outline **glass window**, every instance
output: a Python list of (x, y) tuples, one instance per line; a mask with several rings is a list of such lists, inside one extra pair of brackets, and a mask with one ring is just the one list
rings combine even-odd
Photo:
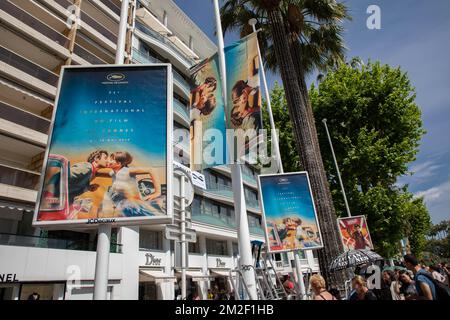
[(158, 250), (162, 250), (162, 232), (158, 231), (142, 230), (141, 228), (139, 236), (139, 246), (141, 249)]
[(226, 255), (227, 253), (227, 242), (225, 241), (209, 239), (206, 239), (207, 254), (220, 255)]
[(191, 242), (189, 243), (189, 247), (188, 249), (189, 253), (200, 253), (199, 243), (197, 242), (193, 243), (195, 242)]
[(239, 250), (238, 243), (234, 242), (232, 244), (233, 249), (232, 247), (233, 251), (233, 256), (237, 256), (239, 254)]

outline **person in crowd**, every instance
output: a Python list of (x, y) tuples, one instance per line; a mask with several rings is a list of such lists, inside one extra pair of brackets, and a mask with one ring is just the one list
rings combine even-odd
[(377, 298), (375, 294), (374, 294), (372, 290), (368, 289), (367, 284), (365, 278), (359, 275), (356, 275), (352, 280), (352, 286), (355, 291), (356, 297), (355, 295), (355, 300), (377, 300)]
[(330, 295), (331, 293), (335, 299), (336, 300), (341, 300), (341, 296), (339, 290), (335, 288), (330, 288), (329, 291)]
[(327, 291), (326, 287), (326, 283), (324, 278), (320, 275), (316, 274), (311, 276), (310, 281), (310, 287), (314, 294), (314, 300), (336, 300), (336, 299), (331, 293)]
[(209, 300), (213, 300), (214, 298), (214, 294), (213, 294), (211, 289), (208, 289), (207, 298)]
[(401, 295), (403, 295), (404, 299), (407, 300), (411, 300), (418, 295), (417, 292), (414, 281), (412, 279), (408, 271), (404, 270), (400, 270), (399, 273), (399, 279), (401, 284), (400, 291)]
[(229, 294), (229, 300), (235, 300), (235, 291), (233, 290), (231, 290)]
[(436, 265), (430, 265), (429, 270), (435, 280), (440, 282), (444, 284), (447, 284), (447, 278), (441, 273), (441, 269)]
[(381, 295), (380, 300), (401, 300), (400, 291), (400, 284), (396, 275), (395, 271), (389, 270), (384, 270), (382, 274), (382, 282)]
[(289, 275), (287, 275), (284, 277), (283, 286), (285, 290), (288, 295), (295, 294), (295, 286), (292, 280), (291, 280)]
[(416, 298), (426, 300), (436, 300), (437, 296), (436, 295), (436, 291), (435, 286), (432, 280), (431, 281), (432, 276), (424, 269), (419, 265), (418, 261), (414, 255), (408, 254), (404, 256), (405, 264), (408, 270), (411, 270), (414, 274), (414, 278), (416, 289), (418, 294)]

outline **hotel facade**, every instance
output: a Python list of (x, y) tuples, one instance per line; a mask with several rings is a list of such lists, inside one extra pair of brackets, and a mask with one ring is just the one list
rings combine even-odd
[[(120, 16), (121, 0), (1, 0), (0, 8), (0, 299), (12, 300), (27, 299), (32, 292), (40, 293), (41, 299), (92, 299), (96, 253), (96, 232), (91, 230), (73, 230), (69, 228), (48, 231), (32, 227), (32, 219), (42, 164), (50, 127), (60, 70), (64, 65), (93, 65), (114, 63)], [(126, 63), (171, 63), (173, 68), (173, 106), (174, 129), (189, 130), (188, 102), (191, 84), (188, 69), (217, 51), (215, 45), (172, 0), (132, 0), (130, 5), (126, 46)], [(209, 288), (217, 286), (221, 289), (230, 288), (229, 271), (236, 268), (239, 256), (230, 169), (225, 165), (202, 171), (205, 177), (207, 189), (195, 189), (195, 197), (190, 209), (192, 227), (197, 232), (197, 242), (189, 244), (188, 269), (188, 293), (196, 292), (205, 300)], [(180, 280), (179, 244), (164, 238), (164, 226), (152, 226), (113, 228), (109, 271), (108, 299), (174, 299)], [(253, 166), (245, 165), (242, 170), (251, 240), (265, 241), (256, 180), (258, 172)], [(290, 254), (274, 255), (276, 271), (282, 274), (293, 274), (294, 257)], [(174, 159), (181, 163), (189, 163), (189, 145), (183, 142), (174, 141)], [(318, 272), (318, 261), (310, 250), (301, 257), (302, 269), (306, 272)]]

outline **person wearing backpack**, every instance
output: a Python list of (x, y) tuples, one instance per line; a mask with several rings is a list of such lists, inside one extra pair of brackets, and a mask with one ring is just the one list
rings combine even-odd
[(414, 273), (414, 279), (416, 287), (418, 294), (418, 299), (429, 300), (433, 300), (450, 301), (450, 289), (443, 284), (436, 281), (430, 273), (421, 268), (415, 256), (411, 255), (405, 255), (404, 259), (406, 267)]

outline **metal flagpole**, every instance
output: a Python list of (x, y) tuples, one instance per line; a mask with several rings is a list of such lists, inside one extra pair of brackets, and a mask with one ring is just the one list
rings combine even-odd
[[(94, 294), (93, 296), (94, 300), (107, 300), (107, 293), (109, 273), (110, 238), (111, 234), (111, 224), (101, 224), (98, 228), (97, 250), (96, 259), (94, 285)], [(122, 0), (121, 13), (119, 28), (115, 61), (116, 64), (123, 64), (126, 38), (129, 3), (129, 0)]]
[[(253, 268), (245, 268), (244, 266), (253, 265), (253, 261), (251, 251), (250, 237), (247, 216), (241, 168), (237, 162), (230, 165), (231, 169), (232, 185), (234, 199), (234, 203), (237, 225), (237, 231), (239, 252), (240, 256), (239, 263), (242, 268), (242, 273), (248, 288), (249, 295), (248, 300), (257, 300), (256, 282)], [(213, 0), (215, 13), (217, 33), (220, 71), (222, 82), (223, 99), (226, 107), (227, 102), (226, 79), (226, 69), (224, 49), (224, 45), (219, 6), (218, 0)], [(234, 162), (233, 149), (229, 147), (230, 157)]]
[(322, 121), (324, 124), (326, 131), (328, 139), (332, 153), (333, 158), (337, 172), (337, 174), (340, 185), (344, 199), (346, 209), (348, 217), (351, 217), (351, 214), (346, 195), (343, 183), (341, 177), (340, 172), (337, 161), (335, 155), (333, 146), (331, 138), (329, 132), (327, 124), (327, 119), (323, 119)]
[[(262, 58), (259, 46), (259, 42), (257, 39), (257, 48), (259, 60), (260, 72), (265, 92), (267, 107), (271, 129), (272, 144), (274, 145), (275, 149), (275, 154), (277, 161), (278, 166), (280, 173), (284, 173), (282, 162), (281, 155), (279, 147), (279, 143), (272, 111), (270, 96), (266, 79), (264, 67)], [(254, 34), (256, 31), (256, 27), (257, 19), (253, 18), (248, 22), (252, 27)]]
[(183, 173), (180, 178), (180, 206), (181, 228), (181, 285), (181, 300), (186, 300), (186, 270), (187, 264), (186, 257), (187, 259), (186, 251), (187, 253), (186, 242), (186, 213), (185, 190), (185, 177)]

